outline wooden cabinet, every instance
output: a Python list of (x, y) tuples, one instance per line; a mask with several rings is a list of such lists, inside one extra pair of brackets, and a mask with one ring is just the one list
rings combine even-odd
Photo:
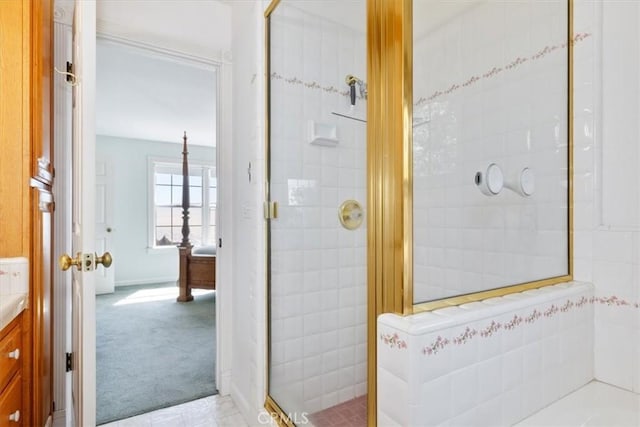
[(22, 338), (23, 333), (22, 326), (22, 313), (0, 332), (0, 427), (13, 427), (22, 426), (27, 412), (24, 405), (26, 400), (23, 391), (23, 360), (25, 354), (25, 350)]
[(30, 87), (31, 59), (29, 46), (31, 25), (30, 18), (31, 13), (30, 2), (20, 0), (16, 1), (0, 1), (0, 95), (0, 164), (0, 230), (0, 257), (29, 256), (30, 244), (29, 220), (30, 216), (29, 187), (31, 157), (30, 128)]

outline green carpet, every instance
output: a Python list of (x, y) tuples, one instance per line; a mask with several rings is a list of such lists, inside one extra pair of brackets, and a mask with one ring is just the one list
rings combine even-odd
[(178, 288), (173, 283), (153, 285), (120, 287), (112, 294), (96, 296), (97, 390), (97, 423), (101, 424), (189, 401), (216, 393), (215, 370), (215, 292), (194, 291), (194, 301), (187, 303), (177, 303)]

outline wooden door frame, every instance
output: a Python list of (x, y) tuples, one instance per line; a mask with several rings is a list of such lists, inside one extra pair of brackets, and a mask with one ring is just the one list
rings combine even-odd
[(53, 60), (53, 0), (40, 0), (31, 2), (24, 2), (25, 9), (29, 9), (29, 45), (24, 48), (25, 55), (29, 55), (30, 67), (25, 71), (29, 73), (29, 93), (24, 95), (30, 98), (29, 112), (31, 139), (29, 151), (24, 154), (30, 163), (30, 182), (24, 184), (32, 186), (29, 209), (25, 211), (30, 213), (30, 239), (29, 246), (30, 274), (29, 315), (25, 316), (27, 340), (30, 344), (25, 358), (24, 393), (25, 408), (30, 408), (25, 414), (24, 425), (44, 425), (53, 413), (53, 373), (52, 288), (51, 284), (53, 260), (52, 247), (52, 218), (54, 207), (52, 189), (54, 173), (52, 165), (52, 134), (53, 120), (52, 107), (53, 87), (52, 82)]

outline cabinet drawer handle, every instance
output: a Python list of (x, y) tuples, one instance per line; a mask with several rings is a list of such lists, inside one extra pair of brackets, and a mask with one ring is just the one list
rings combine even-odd
[(17, 410), (15, 412), (9, 415), (9, 420), (18, 423), (20, 419), (20, 412), (21, 411)]
[(8, 357), (13, 359), (18, 360), (20, 356), (20, 351), (19, 349), (15, 349), (15, 350), (8, 353)]

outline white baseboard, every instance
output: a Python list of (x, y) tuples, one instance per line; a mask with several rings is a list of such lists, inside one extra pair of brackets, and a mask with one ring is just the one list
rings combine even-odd
[(244, 395), (239, 391), (235, 384), (231, 383), (230, 388), (230, 394), (232, 399), (240, 411), (249, 426), (255, 426), (260, 424), (257, 421), (257, 413), (252, 407), (246, 399)]
[(231, 378), (232, 378), (230, 369), (227, 371), (222, 373), (221, 376), (217, 382), (218, 384), (218, 391), (220, 395), (225, 396), (230, 394), (231, 382)]
[(151, 284), (158, 283), (177, 282), (178, 278), (174, 276), (169, 277), (160, 277), (140, 279), (130, 280), (126, 280), (116, 281), (115, 284), (116, 287), (129, 286)]

